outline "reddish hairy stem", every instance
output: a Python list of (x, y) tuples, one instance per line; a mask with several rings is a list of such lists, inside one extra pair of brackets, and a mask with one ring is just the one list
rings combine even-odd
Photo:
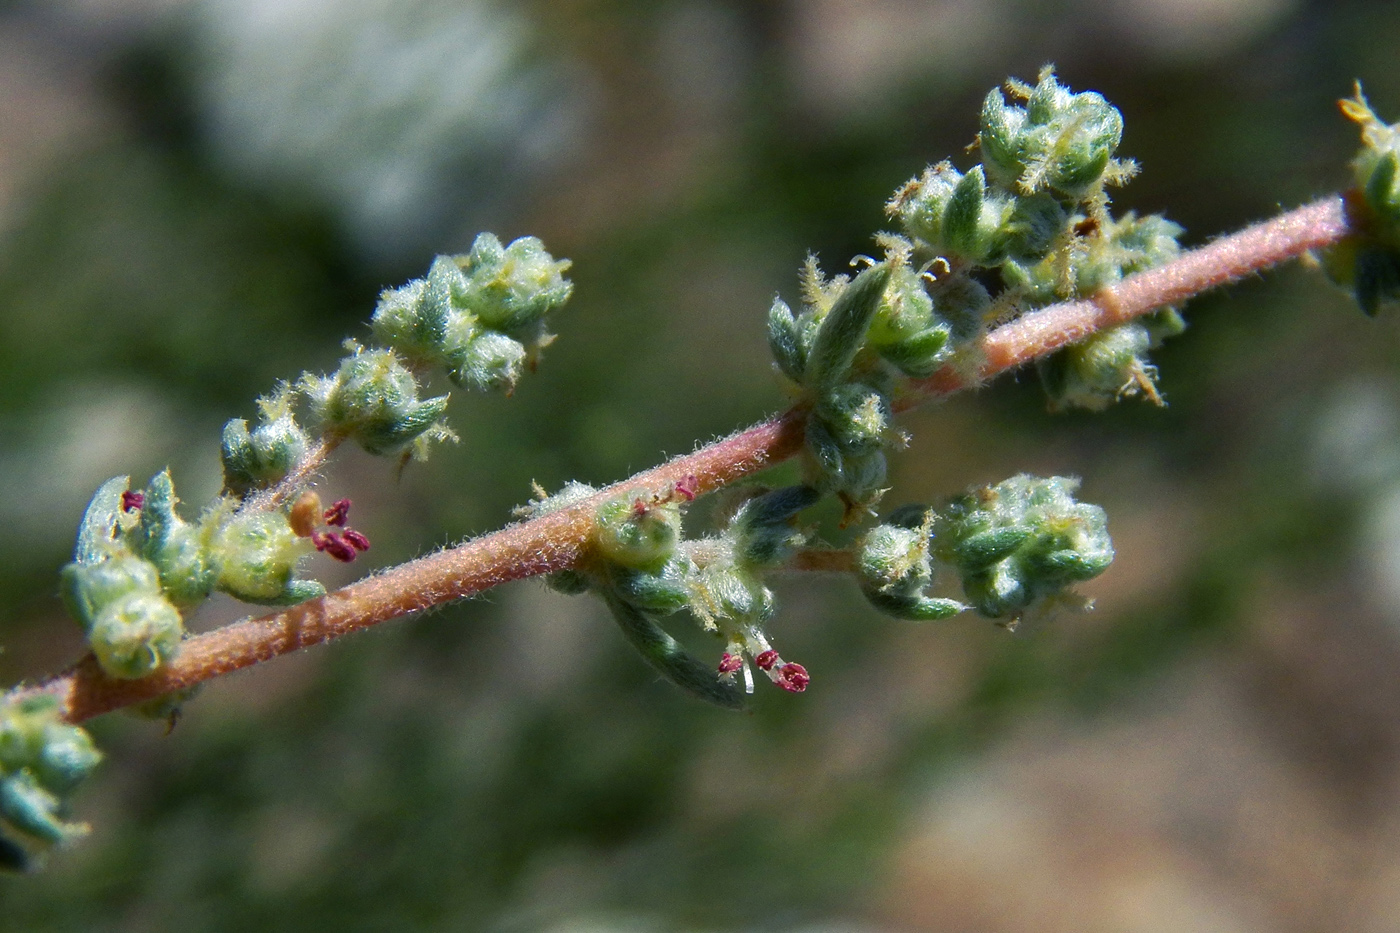
[[(392, 619), (486, 590), (501, 583), (567, 568), (580, 558), (592, 533), (597, 505), (612, 496), (651, 493), (667, 496), (678, 481), (702, 495), (792, 457), (803, 447), (806, 410), (799, 408), (616, 484), (579, 503), (398, 566), (307, 603), (189, 638), (170, 666), (145, 680), (121, 681), (105, 675), (90, 655), (66, 672), (22, 691), (52, 693), (62, 701), (66, 719), (76, 722), (176, 690)], [(915, 385), (921, 399), (946, 395), (1048, 354), (1103, 329), (1338, 241), (1351, 231), (1341, 199), (1333, 196), (1183, 254), (1168, 265), (1138, 273), (1088, 300), (1070, 301), (1028, 314), (988, 334), (979, 347), (981, 363), (973, 379), (951, 365)]]

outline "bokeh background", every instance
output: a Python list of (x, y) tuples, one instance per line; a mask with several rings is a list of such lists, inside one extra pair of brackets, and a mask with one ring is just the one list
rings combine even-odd
[[(655, 680), (590, 599), (557, 597), (533, 581), (228, 678), (206, 690), (175, 729), (114, 715), (93, 725), (108, 759), (77, 802), (94, 835), (33, 878), (0, 878), (0, 931), (1037, 931), (1395, 931), (1400, 919), (1400, 320), (1366, 320), (1317, 274), (1295, 267), (1191, 303), (1191, 330), (1158, 354), (1168, 409), (1129, 403), (1100, 416), (1051, 416), (1026, 376), (907, 418), (914, 443), (895, 461), (893, 501), (929, 500), (1021, 471), (1073, 473), (1109, 512), (1120, 559), (1091, 589), (1099, 608), (1014, 636), (974, 617), (921, 627), (876, 616), (843, 579), (782, 580), (774, 638), (815, 677), (805, 696), (760, 691), (749, 716), (708, 709)], [(463, 441), (393, 483), (392, 466), (352, 453), (338, 460), (324, 488), (352, 497), (379, 566), (501, 525), (537, 482), (611, 481), (783, 407), (764, 350), (763, 315), (775, 291), (794, 299), (798, 264), (813, 249), (831, 270), (868, 248), (889, 193), (929, 162), (963, 155), (987, 89), (1053, 61), (1072, 88), (1102, 90), (1127, 119), (1122, 151), (1145, 166), (1117, 207), (1167, 212), (1196, 242), (1340, 187), (1356, 136), (1333, 106), (1359, 77), (1382, 114), (1400, 118), (1400, 4), (1335, 0), (817, 0), (802, 2), (543, 0), (13, 0), (0, 4), (0, 674), (6, 684), (62, 667), (81, 650), (54, 586), (88, 495), (107, 476), (173, 467), (183, 498), (196, 506), (218, 489), (217, 430), (281, 378), (334, 364), (340, 339), (361, 329), (379, 290), (422, 273), (435, 252), (464, 250), (477, 230), (536, 236), (575, 264), (576, 297), (556, 321), (560, 340), (512, 399), (458, 398), (450, 416)], [(195, 627), (238, 616), (221, 604)]]

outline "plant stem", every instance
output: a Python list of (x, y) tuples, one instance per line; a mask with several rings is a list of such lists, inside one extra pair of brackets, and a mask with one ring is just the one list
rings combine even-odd
[[(799, 406), (777, 417), (616, 484), (579, 503), (392, 568), (318, 599), (255, 619), (242, 621), (187, 639), (173, 663), (159, 673), (137, 681), (116, 680), (104, 674), (90, 655), (66, 672), (22, 691), (52, 693), (62, 701), (66, 719), (74, 723), (164, 694), (392, 619), (489, 589), (501, 583), (567, 568), (581, 557), (591, 536), (597, 505), (617, 495), (667, 495), (676, 483), (693, 476), (696, 493), (709, 492), (795, 456), (803, 447), (806, 410)], [(919, 383), (899, 407), (906, 408), (975, 385), (1104, 329), (1339, 241), (1351, 231), (1341, 197), (1329, 197), (1183, 254), (1169, 264), (1136, 274), (1089, 299), (1065, 302), (1028, 314), (988, 334), (980, 343), (977, 367), (946, 367)], [(322, 458), (311, 456), (313, 470)]]

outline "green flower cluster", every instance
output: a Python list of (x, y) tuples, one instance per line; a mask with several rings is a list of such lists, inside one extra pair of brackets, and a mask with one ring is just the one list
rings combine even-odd
[(81, 782), (102, 759), (85, 729), (62, 722), (58, 700), (47, 694), (0, 702), (0, 870), (25, 871), (35, 866), (35, 850), (69, 842), (87, 833), (85, 824), (66, 822), (69, 798)]
[(478, 235), (469, 253), (459, 256), (438, 256), (425, 279), (415, 279), (404, 286), (384, 292), (371, 324), (376, 339), (402, 353), (412, 363), (445, 367), (454, 384), (465, 388), (513, 390), (525, 363), (552, 339), (545, 329), (545, 316), (568, 300), (573, 285), (561, 275), (571, 266), (568, 260), (554, 260), (536, 237), (524, 237), (505, 246), (491, 233)]
[(1357, 232), (1324, 253), (1324, 263), (1329, 275), (1342, 286), (1349, 288), (1365, 314), (1374, 316), (1383, 302), (1400, 300), (1400, 124), (1387, 125), (1371, 109), (1358, 83), (1354, 99), (1340, 101), (1344, 114), (1361, 127), (1362, 147), (1353, 163), (1355, 187), (1348, 195), (1348, 209)]
[[(984, 162), (963, 173), (944, 161), (902, 187), (886, 207), (901, 233), (877, 236), (886, 257), (853, 278), (825, 279), (810, 259), (804, 274), (802, 310), (796, 312), (779, 297), (769, 309), (768, 340), (778, 369), (810, 411), (806, 425), (807, 481), (844, 499), (849, 513), (871, 507), (886, 480), (885, 450), (900, 437), (891, 424), (892, 397), (902, 379), (926, 377), (948, 364), (975, 370), (975, 342), (990, 325), (1031, 309), (1070, 298), (1091, 295), (1133, 273), (1169, 260), (1177, 253), (1181, 228), (1159, 216), (1112, 218), (1105, 187), (1129, 179), (1136, 165), (1113, 157), (1123, 132), (1121, 116), (1099, 93), (1071, 93), (1047, 67), (1034, 87), (1012, 82), (1010, 90), (1024, 105), (1009, 104), (1000, 90), (993, 90), (984, 101), (979, 138)], [(1041, 377), (1055, 409), (1073, 406), (1100, 409), (1124, 395), (1140, 394), (1160, 404), (1147, 352), (1185, 326), (1179, 315), (1169, 308), (1147, 319), (1104, 332), (1041, 363)]]
[[(1120, 113), (1096, 92), (1072, 93), (1046, 68), (1034, 87), (1011, 81), (1007, 87), (1024, 105), (1009, 104), (1000, 89), (991, 91), (984, 102), (978, 141), (985, 162), (963, 173), (944, 161), (902, 187), (886, 207), (908, 240), (915, 262), (942, 269), (931, 286), (933, 302), (954, 326), (954, 341), (972, 340), (990, 324), (1054, 302), (1091, 295), (1134, 272), (1163, 263), (1176, 255), (1181, 228), (1159, 216), (1112, 218), (1105, 186), (1124, 183), (1137, 171), (1134, 163), (1113, 157), (1123, 132)], [(1089, 352), (1068, 363), (1053, 357), (1042, 367), (1053, 407), (1102, 408), (1123, 394), (1140, 394), (1159, 402), (1146, 352), (1184, 325), (1170, 310), (1153, 325), (1128, 324), (1119, 329), (1131, 333), (1105, 337), (1113, 352)], [(982, 284), (996, 281), (1003, 289), (991, 296)]]
[[(143, 492), (129, 492), (129, 477), (116, 477), (97, 491), (84, 518), (74, 559), (62, 572), (64, 596), (104, 671), (115, 677), (133, 679), (147, 676), (172, 660), (184, 635), (182, 613), (219, 590), (247, 602), (287, 606), (325, 594), (321, 583), (296, 578), (297, 564), (315, 548), (347, 562), (370, 545), (364, 536), (343, 526), (348, 501), (324, 513), (330, 531), (316, 531), (318, 506), (295, 518), (296, 483), (253, 501), (246, 498), (297, 477), (312, 456), (314, 436), (319, 450), (350, 439), (372, 454), (424, 455), (429, 442), (453, 437), (443, 422), (448, 396), (422, 398), (413, 366), (442, 365), (456, 384), (474, 388), (512, 388), (525, 362), (550, 339), (544, 328), (545, 316), (568, 299), (572, 285), (561, 276), (570, 263), (553, 260), (536, 238), (521, 238), (504, 247), (492, 234), (480, 234), (468, 255), (436, 258), (427, 277), (385, 292), (372, 322), (373, 333), (386, 346), (370, 349), (348, 340), (348, 354), (330, 376), (306, 373), (259, 401), (259, 424), (236, 418), (224, 426), (221, 447), (226, 492), (195, 523), (182, 520), (169, 471), (156, 475)], [(305, 409), (310, 430), (297, 421), (297, 403)]]
[[(371, 454), (425, 457), (431, 443), (454, 438), (443, 420), (449, 397), (420, 398), (421, 372), (441, 366), (455, 385), (468, 389), (512, 391), (526, 366), (534, 366), (540, 350), (554, 339), (546, 330), (546, 316), (568, 300), (573, 286), (563, 275), (571, 262), (553, 259), (536, 237), (522, 237), (505, 246), (491, 233), (481, 233), (466, 255), (436, 257), (425, 277), (383, 292), (371, 322), (371, 333), (380, 346), (367, 348), (347, 340), (348, 353), (332, 375), (305, 374), (260, 401), (260, 423), (251, 429), (245, 419), (233, 419), (224, 427), (222, 449), (226, 489), (237, 497), (276, 485), (294, 472), (308, 452), (312, 435), (331, 441), (352, 440)], [(298, 423), (294, 409), (299, 400), (307, 408), (309, 430)]]
[(174, 657), (184, 636), (182, 612), (202, 602), (216, 589), (248, 602), (275, 605), (293, 604), (324, 594), (324, 587), (315, 581), (295, 579), (296, 564), (314, 548), (308, 540), (295, 534), (284, 510), (236, 512), (230, 500), (222, 500), (196, 523), (185, 522), (176, 512), (177, 499), (168, 471), (161, 472), (139, 493), (128, 492), (129, 477), (116, 477), (104, 484), (90, 502), (81, 526), (73, 561), (61, 571), (62, 591), (71, 613), (82, 625), (92, 651), (105, 672), (116, 678), (139, 679), (161, 668)]
[(1020, 474), (995, 485), (974, 489), (936, 510), (923, 506), (904, 506), (865, 536), (858, 551), (857, 576), (868, 599), (878, 608), (895, 617), (916, 620), (946, 618), (966, 607), (952, 599), (938, 599), (924, 595), (939, 568), (949, 568), (959, 577), (966, 600), (985, 617), (1016, 619), (1077, 583), (1091, 579), (1107, 569), (1114, 555), (1102, 508), (1074, 501), (1078, 480), (1062, 477), (1041, 478)]
[[(763, 580), (765, 572), (785, 562), (806, 538), (793, 524), (795, 515), (821, 498), (813, 487), (797, 486), (752, 495), (737, 508), (720, 535), (684, 541), (681, 528), (681, 506), (694, 497), (693, 482), (681, 482), (663, 494), (613, 498), (598, 506), (590, 552), (576, 567), (550, 575), (546, 582), (564, 593), (597, 592), (609, 606), (625, 637), (657, 671), (693, 695), (725, 708), (740, 709), (753, 686), (746, 655), (781, 688), (801, 693), (809, 679), (803, 666), (785, 662), (771, 646), (763, 628), (774, 612), (774, 596)], [(717, 670), (689, 654), (657, 621), (688, 608), (705, 630), (721, 638), (727, 646)], [(597, 492), (584, 484), (571, 483), (557, 495), (534, 502), (521, 512), (533, 518), (582, 501)], [(736, 674), (744, 670), (745, 690), (738, 689)]]
[[(935, 335), (928, 362), (930, 368), (947, 339), (947, 327), (934, 319), (930, 303), (917, 301), (907, 292), (908, 269), (891, 261), (872, 266), (849, 281), (842, 277), (827, 283), (811, 262), (808, 267), (807, 307), (796, 316), (781, 299), (775, 300), (768, 318), (769, 343), (779, 367), (812, 405), (806, 426), (806, 448), (812, 482), (824, 492), (834, 492), (854, 504), (865, 504), (876, 499), (887, 475), (884, 449), (890, 436), (892, 378), (877, 352), (867, 350), (867, 339), (878, 318), (888, 344), (898, 346), (900, 332), (916, 331), (904, 343), (917, 342), (924, 333)], [(887, 298), (893, 281), (895, 294)]]

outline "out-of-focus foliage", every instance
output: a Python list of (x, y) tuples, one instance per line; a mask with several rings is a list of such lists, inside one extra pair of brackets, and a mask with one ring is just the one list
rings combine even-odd
[[(1085, 498), (1105, 505), (1119, 558), (1091, 588), (1099, 607), (1013, 637), (971, 619), (913, 627), (875, 615), (849, 581), (777, 581), (784, 610), (770, 626), (814, 677), (801, 697), (768, 690), (746, 717), (684, 698), (634, 657), (601, 611), (530, 583), (277, 663), (208, 688), (168, 738), (153, 725), (112, 716), (93, 725), (106, 759), (74, 804), (95, 835), (34, 878), (0, 879), (0, 930), (780, 929), (863, 928), (1127, 929), (1135, 903), (1162, 927), (1357, 929), (1393, 916), (1394, 826), (1400, 643), (1400, 391), (1395, 317), (1362, 320), (1322, 278), (1292, 270), (1189, 305), (1190, 331), (1154, 355), (1168, 406), (1049, 416), (1028, 377), (905, 419), (913, 446), (891, 461), (897, 501), (928, 501), (1020, 471), (1083, 477)], [(181, 472), (192, 502), (217, 488), (219, 426), (300, 369), (330, 371), (343, 335), (366, 323), (380, 289), (421, 273), (433, 253), (465, 252), (476, 229), (535, 234), (572, 261), (575, 292), (539, 373), (508, 399), (471, 399), (446, 414), (463, 443), (404, 475), (350, 452), (322, 488), (351, 497), (385, 564), (499, 524), (540, 484), (604, 483), (780, 407), (764, 344), (765, 312), (811, 248), (829, 263), (866, 251), (890, 188), (966, 144), (988, 87), (1053, 60), (1066, 84), (1105, 93), (1125, 115), (1121, 152), (1144, 167), (1117, 207), (1170, 214), (1192, 242), (1345, 184), (1355, 137), (1333, 105), (1359, 76), (1379, 113), (1400, 114), (1400, 79), (1392, 65), (1400, 12), (1379, 4), (1239, 3), (725, 4), (212, 3), (85, 4), (9, 3), (0, 14), (0, 73), (14, 114), (87, 112), (37, 151), (12, 118), (0, 120), (3, 179), (0, 251), (0, 586), (6, 683), (67, 663), (79, 650), (54, 594), (84, 502), (107, 475)], [(1004, 768), (1075, 792), (1014, 795)], [(1036, 742), (1099, 751), (1061, 767)]]

